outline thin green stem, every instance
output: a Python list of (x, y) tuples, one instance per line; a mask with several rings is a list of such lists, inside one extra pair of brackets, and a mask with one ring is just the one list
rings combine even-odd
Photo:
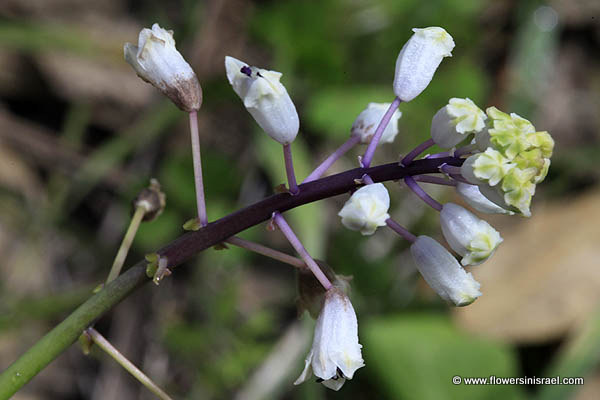
[(82, 332), (104, 313), (118, 303), (141, 284), (148, 281), (145, 262), (141, 262), (131, 268), (109, 284), (79, 307), (69, 316), (42, 338), (17, 360), (0, 374), (0, 400), (8, 399), (67, 348), (76, 341)]
[[(402, 179), (408, 176), (437, 173), (442, 164), (460, 166), (464, 160), (456, 158), (446, 158), (417, 160), (405, 167), (401, 166), (396, 162), (367, 169), (357, 168), (301, 185), (302, 189), (298, 195), (276, 194), (211, 223), (202, 229), (184, 234), (156, 252), (162, 257), (168, 257), (170, 268), (176, 267), (196, 254), (227, 239), (248, 228), (270, 219), (275, 211), (281, 212), (313, 202), (345, 193), (357, 188), (357, 181), (366, 173), (376, 182)], [(146, 261), (141, 261), (106, 285), (36, 343), (4, 371), (0, 375), (0, 400), (8, 399), (45, 367), (75, 342), (84, 330), (138, 287), (150, 280), (146, 273)]]
[(172, 398), (159, 387), (146, 375), (122, 354), (105, 338), (97, 331), (93, 328), (88, 328), (85, 332), (93, 341), (96, 344), (109, 355), (119, 364), (159, 398), (165, 400), (172, 400)]
[(135, 210), (134, 215), (132, 216), (130, 224), (120, 246), (106, 281), (108, 283), (114, 280), (119, 275), (134, 238), (140, 225), (145, 213), (145, 207), (138, 206)]

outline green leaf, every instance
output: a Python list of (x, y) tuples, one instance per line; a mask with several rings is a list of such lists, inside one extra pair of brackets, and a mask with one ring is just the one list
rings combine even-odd
[(345, 140), (349, 137), (352, 124), (360, 112), (363, 111), (370, 102), (389, 102), (393, 101), (394, 97), (390, 83), (389, 87), (381, 86), (363, 86), (333, 87), (325, 88), (317, 92), (310, 98), (305, 111), (305, 117), (308, 125), (318, 133), (322, 134), (324, 137), (336, 140)]
[(466, 334), (456, 329), (448, 318), (442, 315), (420, 314), (412, 314), (393, 317), (373, 319), (364, 323), (361, 335), (364, 345), (364, 355), (368, 370), (375, 374), (390, 397), (396, 399), (491, 399), (523, 399), (522, 389), (517, 386), (477, 385), (453, 385), (452, 380), (453, 376), (468, 377), (487, 377), (494, 375), (501, 377), (518, 376), (515, 356), (506, 346)]

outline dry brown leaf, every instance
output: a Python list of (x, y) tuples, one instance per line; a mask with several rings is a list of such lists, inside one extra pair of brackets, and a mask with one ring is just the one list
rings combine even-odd
[(584, 321), (600, 302), (600, 191), (596, 190), (574, 199), (565, 199), (559, 203), (538, 207), (531, 218), (502, 233), (504, 240), (495, 255), (483, 265), (472, 268), (473, 275), (481, 283), (483, 295), (471, 306), (455, 310), (454, 315), (457, 322), (470, 331), (500, 338), (508, 341), (533, 343), (546, 341), (563, 335), (567, 330)]
[(585, 377), (585, 384), (578, 389), (574, 390), (574, 394), (572, 397), (573, 400), (598, 400), (598, 393), (600, 393), (600, 374), (596, 373), (596, 374), (591, 376)]

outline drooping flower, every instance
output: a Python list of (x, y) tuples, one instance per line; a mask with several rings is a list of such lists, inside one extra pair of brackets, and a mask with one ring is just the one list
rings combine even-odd
[(433, 239), (427, 236), (422, 236), (417, 237), (410, 248), (417, 268), (425, 280), (434, 291), (445, 300), (453, 302), (457, 306), (465, 306), (471, 304), (474, 300), (482, 294), (479, 290), (480, 284), (472, 277), (471, 273), (467, 273), (458, 262), (443, 246)]
[(362, 187), (354, 192), (338, 214), (342, 219), (342, 224), (349, 229), (354, 230), (358, 230), (364, 235), (370, 235), (374, 233), (377, 227), (386, 225), (386, 220), (391, 216), (386, 212), (389, 210), (390, 202), (389, 193), (383, 184), (379, 183), (374, 183)]
[(440, 213), (441, 228), (445, 238), (451, 248), (463, 257), (461, 263), (463, 266), (470, 265), (477, 265), (482, 263), (490, 257), (503, 240), (500, 235), (490, 224), (474, 215), (474, 214), (462, 207), (452, 203), (445, 203)]
[(312, 347), (305, 361), (305, 368), (294, 384), (297, 385), (306, 381), (314, 374), (323, 385), (336, 391), (340, 389), (347, 379), (352, 379), (356, 370), (364, 366), (361, 351), (362, 346), (358, 342), (358, 327), (356, 315), (349, 298), (340, 290), (334, 287), (326, 292), (324, 304), (316, 323)]
[(446, 32), (443, 28), (437, 27), (422, 28), (424, 29), (414, 28), (413, 30), (414, 34), (403, 47), (399, 54), (396, 62), (395, 73), (393, 88), (395, 95), (405, 102), (410, 101), (420, 94), (428, 85), (441, 62), (443, 58), (451, 56), (451, 52), (455, 45), (452, 36)]
[[(369, 103), (366, 109), (359, 114), (353, 124), (351, 130), (351, 135), (359, 135), (361, 139), (361, 143), (365, 144), (369, 143), (377, 128), (379, 123), (390, 106), (390, 103)], [(387, 126), (383, 132), (380, 143), (392, 143), (398, 133), (398, 122), (402, 114), (398, 109), (393, 114)]]
[(443, 148), (450, 148), (456, 145), (465, 139), (470, 134), (481, 131), (485, 126), (486, 114), (469, 99), (452, 98), (447, 105), (442, 108), (433, 116), (431, 127), (431, 136), (435, 143)]
[(480, 192), (480, 186), (476, 185), (459, 182), (456, 187), (457, 193), (472, 207), (476, 210), (484, 213), (495, 214), (514, 214), (513, 212), (501, 207), (495, 203), (491, 201)]
[(124, 43), (124, 58), (134, 69), (139, 77), (157, 88), (168, 97), (182, 110), (190, 112), (199, 110), (202, 102), (202, 89), (195, 74), (190, 66), (176, 49), (172, 31), (167, 31), (155, 23), (151, 29), (145, 28), (140, 32), (137, 46), (130, 43)]
[(299, 118), (295, 107), (286, 89), (280, 81), (282, 74), (279, 72), (267, 70), (252, 66), (232, 57), (228, 56), (224, 59), (228, 79), (237, 95), (241, 98), (246, 108), (263, 130), (273, 139), (284, 145), (291, 143), (295, 138), (299, 130)]

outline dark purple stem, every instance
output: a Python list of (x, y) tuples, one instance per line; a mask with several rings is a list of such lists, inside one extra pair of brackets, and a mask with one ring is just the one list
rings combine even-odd
[(423, 175), (418, 175), (413, 177), (414, 181), (434, 184), (450, 186), (457, 186), (457, 182), (453, 180), (451, 180), (444, 178), (435, 176)]
[(441, 165), (445, 163), (451, 165), (460, 166), (464, 160), (457, 158), (448, 157), (440, 159), (427, 159), (414, 161), (410, 166), (404, 167), (395, 162), (366, 169), (357, 168), (300, 185), (300, 193), (294, 197), (287, 194), (275, 194), (265, 199), (210, 223), (203, 229), (185, 233), (158, 251), (159, 255), (168, 257), (170, 269), (186, 261), (202, 250), (218, 244), (244, 230), (270, 219), (275, 211), (283, 212), (305, 204), (346, 193), (360, 186), (354, 181), (362, 178), (366, 172), (375, 182), (403, 179), (407, 176), (438, 173)]
[(304, 247), (287, 222), (279, 212), (273, 212), (273, 220), (296, 251), (304, 261), (315, 277), (322, 285), (327, 291), (332, 287), (331, 283), (317, 264)]
[(387, 226), (411, 243), (412, 243), (416, 240), (416, 236), (392, 219), (388, 218), (385, 222), (386, 222)]
[(385, 129), (394, 113), (399, 106), (402, 101), (397, 97), (396, 97), (382, 118), (362, 158), (361, 163), (364, 168), (369, 168), (371, 162), (376, 148), (382, 136)]
[(415, 181), (411, 176), (406, 176), (404, 180), (408, 187), (419, 197), (426, 203), (438, 211), (441, 211), (443, 206), (438, 202), (429, 196)]
[(289, 190), (292, 195), (298, 195), (299, 189), (296, 180), (293, 164), (291, 148), (291, 144), (284, 144), (283, 147), (285, 165), (288, 182)]
[(413, 161), (415, 157), (422, 153), (422, 152), (435, 144), (435, 142), (430, 138), (416, 147), (411, 151), (401, 160), (401, 164), (406, 166), (407, 165), (408, 165)]
[(319, 178), (341, 157), (349, 150), (354, 146), (359, 143), (360, 139), (360, 135), (353, 135), (337, 149), (315, 169), (302, 183), (307, 183), (315, 180)]

